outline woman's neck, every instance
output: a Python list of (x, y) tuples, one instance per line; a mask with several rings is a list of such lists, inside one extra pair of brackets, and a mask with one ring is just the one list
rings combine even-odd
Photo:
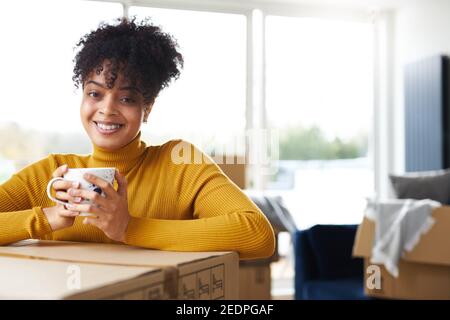
[(146, 149), (146, 144), (140, 140), (141, 135), (140, 131), (137, 136), (131, 141), (126, 145), (116, 150), (107, 150), (99, 147), (94, 144), (93, 147), (93, 152), (89, 166), (96, 167), (116, 167), (121, 173), (125, 174), (133, 168), (139, 160), (144, 153)]

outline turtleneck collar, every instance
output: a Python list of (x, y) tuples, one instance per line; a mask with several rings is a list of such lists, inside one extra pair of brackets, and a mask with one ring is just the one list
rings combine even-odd
[(137, 136), (129, 143), (123, 147), (117, 150), (113, 151), (109, 151), (101, 148), (93, 144), (93, 153), (91, 158), (91, 162), (90, 166), (97, 167), (116, 167), (121, 173), (125, 174), (129, 172), (137, 163), (146, 150), (146, 144), (140, 140), (141, 132), (139, 132)]

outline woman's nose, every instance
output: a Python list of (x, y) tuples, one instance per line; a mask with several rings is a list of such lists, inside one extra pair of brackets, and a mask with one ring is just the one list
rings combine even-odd
[(104, 98), (100, 107), (100, 113), (106, 116), (115, 115), (117, 114), (117, 110), (115, 109), (115, 105), (113, 100), (110, 98)]

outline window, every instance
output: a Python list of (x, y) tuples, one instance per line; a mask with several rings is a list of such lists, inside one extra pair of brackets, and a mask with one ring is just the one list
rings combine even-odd
[[(152, 144), (162, 143), (170, 139), (182, 138), (195, 143), (206, 152), (220, 154), (223, 146), (231, 144), (243, 136), (245, 128), (246, 78), (246, 19), (244, 15), (139, 7), (130, 7), (128, 15), (140, 18), (148, 17), (177, 40), (179, 48), (184, 58), (184, 68), (179, 79), (161, 92), (155, 103), (147, 125), (142, 131)], [(239, 149), (235, 153), (242, 154), (245, 150)]]
[[(372, 33), (370, 24), (308, 18), (295, 18), (268, 16), (266, 20), (266, 109), (269, 128), (279, 129), (280, 143), (280, 159), (277, 173), (269, 177), (267, 188), (284, 195), (287, 203), (298, 219), (300, 227), (318, 223), (346, 223), (359, 222), (364, 204), (364, 198), (373, 192), (373, 170), (368, 154), (368, 141), (372, 120)], [(90, 152), (91, 145), (82, 128), (78, 115), (80, 98), (72, 83), (73, 47), (82, 35), (97, 27), (101, 21), (108, 21), (123, 15), (122, 5), (118, 3), (72, 0), (68, 1), (45, 0), (39, 1), (4, 2), (2, 9), (6, 14), (0, 21), (1, 35), (4, 45), (0, 54), (2, 102), (0, 113), (0, 182), (22, 166), (46, 156), (49, 152)], [(151, 144), (158, 144), (174, 138), (182, 138), (194, 142), (207, 152), (211, 153), (231, 144), (244, 135), (246, 94), (246, 31), (247, 23), (245, 15), (165, 9), (133, 6), (129, 8), (129, 16), (148, 17), (177, 39), (186, 64), (180, 78), (159, 94), (147, 125), (143, 127), (143, 137)], [(244, 149), (234, 150), (243, 153)]]
[(90, 152), (91, 145), (82, 128), (79, 118), (80, 93), (75, 90), (72, 79), (74, 53), (73, 48), (82, 35), (97, 27), (101, 21), (107, 21), (123, 16), (122, 4), (113, 3), (75, 0), (61, 1), (54, 0), (26, 1), (7, 1), (2, 4), (2, 19), (0, 19), (0, 34), (2, 41), (2, 49), (0, 53), (0, 85), (2, 96), (2, 103), (0, 109), (0, 164), (8, 164), (0, 166), (0, 181), (4, 180), (16, 170), (31, 162), (47, 156), (49, 152)]
[(268, 178), (267, 187), (277, 193), (282, 193), (300, 228), (306, 228), (318, 223), (359, 223), (362, 218), (366, 196), (370, 196), (374, 189), (374, 181), (372, 164), (368, 156), (368, 144), (372, 119), (372, 32), (370, 23), (348, 22), (307, 18), (295, 18), (268, 16), (266, 20), (266, 101), (268, 126), (279, 130), (280, 142), (280, 159), (277, 173)]

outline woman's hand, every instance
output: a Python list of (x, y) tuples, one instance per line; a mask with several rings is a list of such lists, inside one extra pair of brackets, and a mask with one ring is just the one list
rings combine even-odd
[[(75, 220), (75, 217), (79, 215), (79, 212), (66, 209), (64, 205), (58, 204), (56, 206), (42, 209), (50, 225), (52, 230), (54, 231), (72, 226)], [(81, 198), (73, 197), (68, 194), (68, 191), (79, 188), (79, 183), (75, 182), (73, 183), (69, 181), (60, 180), (53, 183), (52, 188), (55, 189), (56, 193), (55, 195), (57, 199), (70, 202), (76, 203), (81, 201)], [(52, 177), (62, 177), (66, 173), (68, 169), (67, 164), (59, 167), (53, 172)]]
[(82, 223), (87, 224), (94, 225), (104, 232), (110, 239), (121, 242), (125, 242), (125, 234), (131, 217), (128, 210), (127, 187), (127, 183), (125, 177), (116, 170), (115, 174), (118, 184), (117, 192), (110, 183), (100, 178), (90, 174), (85, 174), (84, 179), (93, 184), (100, 187), (104, 193), (105, 197), (94, 191), (79, 189), (72, 189), (70, 195), (74, 197), (80, 197), (84, 199), (91, 200), (91, 204), (74, 204), (68, 205), (68, 208), (73, 211), (90, 213), (96, 215), (96, 217), (86, 217)]

